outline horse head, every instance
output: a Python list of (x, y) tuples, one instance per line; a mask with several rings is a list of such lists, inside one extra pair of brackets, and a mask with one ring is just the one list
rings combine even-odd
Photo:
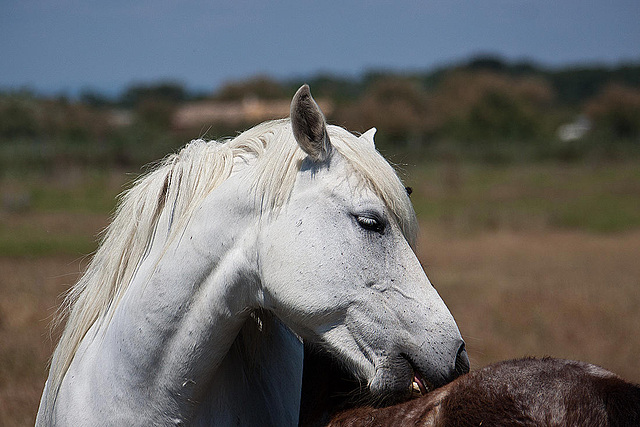
[[(451, 314), (425, 274), (410, 244), (415, 239), (416, 219), (405, 188), (387, 163), (375, 150), (372, 130), (358, 137), (326, 125), (324, 116), (311, 96), (306, 85), (295, 94), (291, 107), (291, 126), (296, 140), (307, 156), (303, 161), (289, 200), (262, 228), (258, 254), (265, 307), (273, 312), (304, 341), (327, 351), (361, 381), (366, 382), (374, 398), (387, 402), (407, 398), (413, 379), (424, 389), (441, 386), (469, 370), (469, 363), (461, 335)], [(340, 143), (334, 144), (332, 134), (339, 135)], [(358, 151), (358, 156), (349, 155), (348, 150)], [(348, 159), (359, 158), (357, 164)]]

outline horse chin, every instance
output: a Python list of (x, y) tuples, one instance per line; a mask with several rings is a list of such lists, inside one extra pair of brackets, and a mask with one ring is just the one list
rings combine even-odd
[(399, 363), (395, 370), (385, 369), (380, 369), (368, 386), (365, 380), (360, 379), (346, 366), (326, 351), (304, 343), (304, 365), (300, 417), (300, 425), (325, 425), (336, 413), (352, 408), (365, 406), (382, 407), (402, 402), (427, 392), (430, 388), (429, 383), (420, 375), (414, 372), (410, 364), (406, 363)]
[(422, 380), (420, 375), (415, 373), (410, 365), (405, 363), (394, 367), (396, 369), (378, 369), (375, 376), (371, 382), (369, 387), (373, 400), (373, 406), (379, 407), (393, 405), (407, 400), (412, 397), (413, 393), (414, 383), (418, 390), (422, 390), (426, 388), (425, 384)]

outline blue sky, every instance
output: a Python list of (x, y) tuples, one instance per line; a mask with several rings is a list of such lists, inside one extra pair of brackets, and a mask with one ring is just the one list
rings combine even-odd
[(640, 61), (640, 0), (591, 1), (567, 0), (431, 0), (415, 1), (403, 0), (358, 2), (347, 0), (304, 1), (300, 0), (265, 1), (249, 0), (217, 1), (189, 0), (100, 0), (1, 0), (0, 10), (0, 89), (28, 87), (47, 93), (74, 93), (85, 87), (114, 94), (133, 83), (172, 79), (198, 90), (213, 90), (225, 82), (259, 74), (282, 78), (305, 76), (323, 72), (355, 76), (369, 69), (425, 70), (482, 53), (498, 54), (509, 60), (527, 59), (551, 66), (599, 62), (612, 65), (625, 61)]

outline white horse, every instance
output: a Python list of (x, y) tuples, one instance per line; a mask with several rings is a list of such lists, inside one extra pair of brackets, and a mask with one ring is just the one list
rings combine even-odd
[(468, 361), (460, 333), (448, 309), (428, 281), (411, 247), (416, 237), (416, 219), (405, 189), (391, 167), (373, 147), (373, 130), (358, 137), (341, 128), (328, 125), (305, 84), (292, 100), (291, 119), (264, 123), (224, 143), (196, 140), (144, 177), (127, 192), (85, 275), (71, 290), (64, 310), (68, 312), (67, 324), (54, 355), (35, 424), (89, 426), (106, 425), (297, 425), (302, 383), (303, 341), (322, 347), (366, 384), (374, 396), (407, 397), (412, 380), (437, 387), (468, 370)]

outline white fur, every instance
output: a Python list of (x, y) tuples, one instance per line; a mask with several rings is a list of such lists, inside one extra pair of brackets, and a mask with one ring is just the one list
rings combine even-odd
[[(288, 119), (261, 124), (226, 142), (193, 141), (178, 154), (170, 156), (123, 195), (121, 203), (86, 273), (69, 293), (61, 312), (69, 318), (56, 350), (36, 421), (38, 425), (99, 425), (252, 424), (296, 425), (301, 385), (302, 338), (326, 347), (378, 391), (401, 386), (412, 376), (404, 355), (435, 383), (450, 375), (461, 340), (455, 322), (424, 274), (412, 250), (417, 230), (415, 215), (400, 179), (371, 144), (372, 132), (358, 138), (340, 127), (327, 127), (334, 153), (322, 164), (310, 162), (293, 137)], [(389, 222), (383, 235), (363, 229), (357, 224), (357, 214), (377, 212)]]

